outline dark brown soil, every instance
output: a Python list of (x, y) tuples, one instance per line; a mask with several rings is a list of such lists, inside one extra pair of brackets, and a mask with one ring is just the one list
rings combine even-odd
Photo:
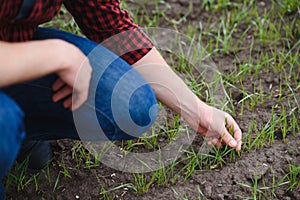
[[(282, 141), (282, 135), (279, 128), (275, 135), (275, 140), (273, 144), (266, 144), (264, 148), (253, 149), (249, 152), (245, 151), (233, 162), (227, 162), (221, 167), (219, 166), (212, 170), (204, 171), (196, 171), (184, 182), (183, 173), (173, 185), (161, 186), (156, 186), (155, 181), (148, 191), (140, 195), (129, 187), (124, 187), (106, 194), (113, 199), (195, 199), (204, 199), (199, 193), (199, 188), (208, 199), (240, 199), (244, 197), (253, 197), (253, 190), (240, 184), (252, 185), (253, 178), (257, 177), (259, 188), (272, 186), (272, 181), (278, 182), (289, 171), (289, 163), (300, 164), (300, 135), (299, 130), (295, 137), (288, 131), (286, 143)], [(104, 195), (100, 195), (101, 187), (109, 190), (123, 184), (131, 183), (134, 179), (133, 174), (120, 172), (105, 166), (100, 163), (99, 166), (87, 169), (83, 159), (77, 156), (77, 162), (72, 149), (77, 142), (68, 140), (53, 141), (54, 156), (53, 161), (45, 172), (41, 174), (38, 185), (32, 182), (25, 186), (24, 190), (17, 191), (16, 185), (12, 185), (8, 188), (7, 199), (104, 199)], [(265, 100), (264, 104), (258, 104), (252, 109), (244, 108), (243, 116), (236, 116), (237, 121), (244, 133), (248, 131), (250, 122), (253, 118), (259, 131), (271, 119), (273, 106), (277, 117), (281, 115), (281, 109), (284, 105), (288, 114), (294, 108), (299, 111), (295, 101), (288, 102), (290, 91), (285, 91), (279, 96), (279, 83), (284, 82), (282, 74), (279, 72), (260, 70), (257, 76), (247, 74), (242, 84), (249, 93), (253, 93), (254, 88), (261, 86), (266, 96), (273, 92), (272, 97)], [(234, 40), (240, 48), (226, 54), (220, 53), (212, 55), (214, 61), (222, 72), (226, 74), (236, 70), (235, 66), (248, 62), (256, 63), (262, 52), (271, 54), (273, 47), (259, 44), (259, 42), (255, 42), (252, 52), (247, 48), (252, 41), (252, 34), (245, 40), (241, 41), (239, 37), (246, 27), (240, 26), (234, 36)], [(200, 20), (204, 27), (209, 25), (208, 19), (216, 21), (221, 14), (222, 10), (214, 12), (201, 9), (201, 3), (193, 2), (193, 12), (188, 15), (185, 23), (181, 23), (177, 28), (183, 32), (187, 29), (188, 22), (197, 27)], [(283, 199), (287, 200), (300, 199), (300, 188), (288, 191), (288, 185), (283, 185), (276, 188), (274, 194), (271, 193), (272, 188), (263, 190), (264, 194), (258, 194), (257, 199)], [(170, 7), (165, 13), (168, 18), (177, 20), (188, 12), (189, 1), (185, 0), (168, 0)], [(237, 102), (244, 98), (237, 88), (229, 91), (234, 102), (236, 113), (240, 113), (242, 108)], [(161, 16), (160, 27), (171, 28), (172, 24)], [(273, 45), (278, 49), (288, 49), (283, 41)], [(270, 8), (267, 2), (259, 5), (259, 12)], [(70, 174), (71, 178), (64, 177), (62, 161)], [(155, 7), (148, 2), (147, 8), (152, 16), (156, 14), (150, 11)], [(197, 137), (192, 146), (197, 146), (197, 141), (201, 141), (201, 135)], [(129, 2), (128, 5), (134, 10), (138, 5)], [(202, 42), (207, 44), (211, 36), (207, 36)], [(295, 73), (299, 74), (299, 61), (295, 68)], [(300, 96), (299, 90), (294, 96), (299, 102)], [(299, 39), (291, 39), (290, 43), (295, 44)], [(291, 87), (296, 88), (295, 82), (291, 79)], [(184, 164), (175, 167), (178, 172)], [(236, 87), (241, 88), (240, 84), (233, 82)], [(249, 60), (250, 52), (254, 60)], [(50, 181), (45, 177), (50, 173)], [(287, 120), (290, 126), (290, 115)], [(297, 16), (292, 14), (286, 18)], [(161, 10), (166, 6), (161, 4)], [(254, 137), (259, 132), (253, 132)], [(284, 99), (279, 103), (278, 98)], [(300, 120), (298, 114), (298, 125)], [(254, 33), (250, 30), (249, 34)]]

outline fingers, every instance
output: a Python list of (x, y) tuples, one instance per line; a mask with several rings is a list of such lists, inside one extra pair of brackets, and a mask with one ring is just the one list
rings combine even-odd
[(218, 138), (206, 137), (207, 143), (209, 146), (215, 145), (216, 147), (219, 139)]
[(242, 132), (237, 124), (235, 122), (234, 129), (234, 137), (238, 144), (236, 150), (239, 151), (241, 150), (242, 140)]
[(240, 152), (242, 144), (242, 132), (232, 116), (227, 113), (220, 110), (213, 110), (214, 112), (214, 119), (211, 123), (207, 123), (209, 124), (209, 126), (205, 125), (201, 128), (206, 128), (207, 130), (204, 134), (206, 138), (209, 145), (214, 145), (218, 147), (223, 146), (221, 145), (226, 144)]
[(232, 137), (225, 127), (226, 126), (224, 126), (222, 138), (222, 142), (223, 141), (231, 147), (236, 149), (237, 145), (238, 145), (236, 140)]
[[(53, 90), (55, 90), (56, 91), (54, 95), (53, 96), (53, 101), (56, 102), (57, 102), (67, 97), (72, 95), (73, 91), (73, 90), (70, 86), (66, 85), (65, 85), (63, 81), (58, 79), (53, 85)], [(65, 108), (69, 108), (73, 111), (79, 108), (87, 99), (88, 94), (87, 90), (85, 90), (81, 92), (77, 91), (75, 91), (76, 93), (74, 94), (73, 105), (72, 102), (72, 97), (67, 98), (64, 102), (63, 105)]]
[(64, 101), (63, 105), (66, 109), (71, 108), (72, 104), (72, 98), (70, 97), (68, 98)]
[(209, 145), (214, 145), (217, 147), (219, 147), (225, 144), (229, 145), (230, 147), (235, 149), (238, 151), (242, 150), (241, 149), (242, 139), (242, 133), (239, 127), (232, 117), (229, 115), (225, 116), (229, 126), (229, 127), (233, 127), (233, 134), (231, 135), (228, 130), (227, 131), (228, 126), (226, 127), (225, 123), (223, 124), (221, 130), (214, 131), (212, 130), (207, 132), (206, 134), (206, 138)]
[(221, 147), (222, 145), (222, 140), (217, 140), (215, 143), (216, 148), (217, 147)]
[(217, 134), (207, 133), (211, 136), (206, 137), (208, 136), (205, 137), (208, 145), (211, 146), (213, 145), (217, 147), (221, 147), (223, 142), (222, 141), (221, 136), (220, 138)]
[(83, 69), (82, 74), (81, 74), (77, 77), (79, 80), (80, 84), (76, 85), (71, 85), (64, 81), (64, 79), (58, 78), (54, 83), (52, 87), (53, 91), (55, 92), (53, 96), (53, 102), (57, 102), (69, 96), (73, 95), (73, 103), (72, 101), (72, 97), (69, 98), (64, 101), (63, 105), (65, 108), (69, 108), (73, 111), (77, 109), (87, 100), (88, 94), (89, 82), (91, 75), (91, 70), (86, 70), (86, 73)]
[(234, 148), (238, 151), (242, 150), (241, 149), (242, 141), (242, 132), (239, 127), (237, 123), (235, 121), (230, 115), (227, 119), (228, 119), (228, 123), (230, 127), (233, 127), (233, 135), (234, 139), (237, 143), (236, 147)]
[(61, 89), (60, 89), (54, 93), (53, 97), (53, 101), (56, 102), (57, 102), (71, 95), (73, 90), (70, 86), (65, 86)]
[(62, 79), (58, 78), (54, 83), (52, 86), (53, 91), (57, 91), (58, 90), (66, 84)]
[(74, 94), (73, 99), (73, 104), (72, 102), (72, 98), (71, 96), (73, 92), (73, 90), (72, 88), (68, 86), (64, 86), (63, 88), (56, 92), (53, 96), (53, 101), (56, 102), (57, 102), (69, 96), (70, 97), (65, 100), (64, 100), (63, 105), (65, 108), (69, 108), (73, 111), (77, 109), (87, 100), (88, 92), (84, 91), (83, 92)]

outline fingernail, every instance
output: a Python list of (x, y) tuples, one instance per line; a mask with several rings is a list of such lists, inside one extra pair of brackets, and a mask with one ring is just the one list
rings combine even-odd
[(231, 143), (230, 141), (229, 146), (233, 147), (237, 145), (237, 142), (235, 140), (231, 140)]

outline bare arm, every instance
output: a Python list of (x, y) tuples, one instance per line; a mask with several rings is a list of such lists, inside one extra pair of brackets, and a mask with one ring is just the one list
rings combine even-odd
[[(229, 114), (208, 105), (201, 101), (171, 69), (157, 50), (154, 47), (146, 56), (136, 63), (135, 62), (134, 66), (150, 84), (155, 91), (157, 98), (169, 107), (178, 113), (181, 113), (183, 118), (196, 130), (200, 133), (209, 138), (211, 143), (220, 146), (222, 142), (224, 142), (237, 150), (241, 150), (241, 141), (242, 133), (235, 121)], [(234, 127), (234, 136), (232, 137), (226, 128), (225, 123), (225, 119), (226, 117), (230, 126)]]
[[(29, 42), (13, 43), (4, 42), (0, 41), (0, 87), (2, 87), (34, 79), (53, 73), (57, 73), (61, 80), (62, 80), (68, 85), (73, 88), (77, 74), (82, 64), (86, 58), (75, 46), (60, 40), (51, 40), (33, 41)], [(90, 66), (88, 64), (81, 72), (85, 77), (83, 80), (84, 85), (74, 89), (78, 96), (77, 101), (74, 106), (73, 109), (77, 108), (86, 100), (91, 72)], [(57, 88), (56, 94), (60, 94), (62, 92)], [(71, 100), (68, 100), (68, 107), (71, 107)], [(59, 100), (59, 98), (54, 100)]]
[(1, 87), (30, 80), (38, 78), (54, 72), (59, 71), (62, 66), (58, 59), (53, 59), (55, 47), (59, 45), (59, 41), (55, 40), (49, 40), (47, 41), (30, 42), (16, 43), (0, 42), (0, 85)]

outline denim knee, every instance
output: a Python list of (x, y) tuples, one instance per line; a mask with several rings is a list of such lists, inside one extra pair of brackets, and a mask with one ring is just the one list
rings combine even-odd
[(23, 121), (23, 115), (24, 115), (22, 111), (17, 104), (13, 100), (3, 93), (0, 92), (0, 180), (7, 173), (14, 161), (18, 153), (21, 144), (25, 136), (25, 131)]
[(108, 127), (114, 127), (112, 132), (110, 128), (106, 129), (103, 129), (107, 137), (111, 140), (128, 140), (137, 138), (141, 136), (149, 130), (154, 123), (157, 117), (158, 111), (158, 106), (156, 98), (153, 91), (149, 85), (143, 85), (136, 90), (131, 96), (127, 102), (126, 98), (118, 101), (118, 105), (115, 104), (112, 97), (112, 112), (113, 118), (112, 122)]
[[(111, 106), (114, 121), (117, 125), (118, 134), (116, 136), (116, 140), (123, 139), (131, 139), (139, 137), (144, 133), (149, 130), (155, 121), (157, 116), (158, 110), (158, 106), (154, 91), (146, 81), (138, 74), (136, 74), (133, 70), (128, 73), (128, 77), (135, 77), (130, 80), (124, 81), (126, 84), (123, 85), (121, 80), (119, 85), (117, 84), (113, 92), (111, 102)], [(124, 80), (126, 80), (127, 73), (124, 77)]]
[(139, 136), (145, 132), (152, 126), (156, 119), (158, 111), (158, 106), (156, 98), (154, 93), (150, 85), (146, 84), (137, 89), (132, 95), (130, 98), (129, 105), (129, 111), (131, 118), (135, 124), (137, 124), (141, 129), (136, 133)]

